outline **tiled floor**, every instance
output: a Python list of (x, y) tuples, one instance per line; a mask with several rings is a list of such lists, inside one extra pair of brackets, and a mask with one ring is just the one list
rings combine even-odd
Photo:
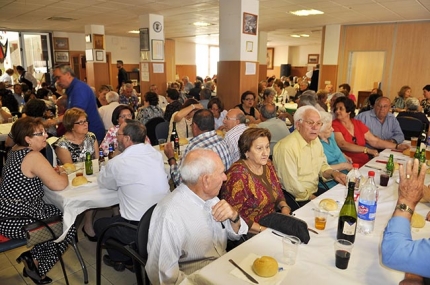
[[(34, 284), (31, 279), (23, 277), (22, 273), (24, 265), (16, 263), (16, 258), (23, 252), (29, 250), (24, 246), (19, 248), (2, 253), (0, 253), (0, 285), (17, 285)], [(96, 243), (91, 242), (85, 238), (79, 226), (78, 236), (79, 240), (78, 246), (87, 267), (89, 278), (89, 285), (96, 285)], [(132, 285), (136, 284), (135, 274), (127, 270), (122, 272), (118, 272), (102, 263), (102, 285)], [(63, 256), (66, 270), (70, 285), (84, 284), (82, 268), (71, 245)], [(47, 275), (54, 281), (50, 284), (57, 285), (66, 285), (61, 266), (59, 261)], [(98, 212), (96, 216), (103, 216), (103, 213)]]

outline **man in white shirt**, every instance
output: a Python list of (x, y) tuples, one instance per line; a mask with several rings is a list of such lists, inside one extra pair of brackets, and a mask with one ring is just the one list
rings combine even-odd
[[(157, 203), (170, 192), (169, 186), (166, 173), (164, 169), (162, 154), (150, 145), (145, 143), (146, 133), (146, 129), (144, 125), (137, 121), (127, 119), (120, 127), (117, 133), (118, 148), (121, 153), (113, 158), (100, 172), (98, 179), (99, 188), (104, 188), (118, 192), (120, 216), (101, 218), (94, 223), (94, 229), (98, 237), (107, 226), (115, 222), (125, 222), (137, 225), (144, 213), (153, 205)], [(108, 254), (103, 257), (104, 263), (118, 271), (122, 271), (126, 268), (133, 271), (133, 263), (128, 257), (115, 250), (108, 249)], [(114, 238), (126, 244), (134, 242), (136, 238), (136, 231), (122, 227), (120, 228), (112, 228), (105, 233), (104, 240)]]
[(116, 91), (111, 91), (105, 94), (108, 105), (103, 106), (98, 109), (99, 113), (101, 117), (106, 131), (113, 126), (112, 119), (112, 114), (115, 109), (119, 104), (119, 95)]
[(217, 196), (222, 184), (226, 179), (225, 168), (219, 156), (211, 150), (205, 149), (196, 149), (189, 152), (182, 163), (180, 171), (183, 183), (167, 196), (156, 206), (152, 216), (149, 230), (148, 249), (148, 260), (145, 268), (152, 285), (165, 284), (178, 284), (190, 274), (210, 263), (214, 260), (226, 253), (227, 239), (239, 240), (240, 236), (247, 233), (248, 227), (244, 221), (240, 218), (239, 213), (224, 200), (220, 200)]
[[(153, 84), (152, 84), (149, 91), (157, 94), (159, 99), (159, 102), (157, 106), (161, 108), (164, 112), (166, 108), (166, 107), (168, 104), (167, 100), (165, 96), (161, 95), (158, 94), (158, 89), (157, 85)], [(143, 105), (144, 100), (141, 100), (141, 101)], [(144, 99), (143, 97), (142, 99)]]

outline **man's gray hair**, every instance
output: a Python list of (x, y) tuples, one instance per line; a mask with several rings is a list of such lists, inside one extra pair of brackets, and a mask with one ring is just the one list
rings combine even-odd
[(141, 143), (145, 143), (145, 141), (147, 133), (146, 127), (139, 121), (128, 119), (125, 120), (126, 125), (123, 130), (123, 132), (125, 136), (129, 136), (131, 141), (135, 144)]
[(315, 106), (317, 105), (317, 99), (316, 94), (315, 92), (311, 90), (307, 90), (300, 95), (300, 98), (299, 105), (302, 106), (308, 105)]
[(114, 91), (109, 91), (111, 92), (106, 93), (106, 99), (108, 103), (114, 102), (118, 102), (119, 101), (119, 97), (118, 93)]
[(207, 89), (211, 90), (214, 84), (212, 81), (209, 81), (204, 84), (204, 88)]
[[(208, 159), (210, 153), (216, 153), (209, 149), (196, 148), (190, 151), (186, 156), (182, 162), (180, 168), (179, 166), (179, 171), (183, 182), (187, 185), (193, 185), (197, 183), (199, 179), (202, 175), (211, 174), (215, 172), (216, 164), (212, 159)], [(197, 151), (199, 155), (194, 155), (192, 160), (188, 157)]]
[(240, 113), (236, 115), (236, 119), (239, 120), (240, 125), (241, 124), (245, 124), (247, 120), (245, 115), (242, 113)]
[(276, 109), (276, 107), (272, 104), (263, 104), (265, 105), (261, 106), (260, 111), (261, 115), (266, 119), (268, 119), (275, 118), (277, 114)]
[(323, 123), (322, 128), (321, 126), (320, 132), (327, 130), (327, 128), (332, 126), (332, 114), (329, 113), (324, 111), (320, 111), (321, 122)]
[(66, 74), (68, 71), (72, 77), (76, 77), (75, 76), (74, 72), (70, 65), (66, 64), (60, 64), (55, 66), (55, 69), (59, 69), (60, 70), (62, 74)]
[(278, 94), (275, 92), (277, 91), (272, 88), (266, 88), (265, 90), (264, 88), (263, 94), (263, 98), (267, 97), (273, 94), (274, 95)]
[(126, 89), (132, 88), (133, 90), (133, 84), (131, 83), (126, 83), (125, 86)]
[(201, 100), (207, 99), (206, 100), (211, 98), (211, 90), (206, 88), (202, 89), (199, 93), (200, 97), (200, 101)]
[(304, 119), (304, 114), (309, 111), (311, 110), (315, 111), (321, 118), (320, 112), (315, 107), (310, 105), (306, 105), (306, 106), (299, 107), (294, 114), (294, 118), (295, 126), (297, 126), (297, 124), (299, 121)]
[(415, 111), (418, 110), (419, 106), (420, 106), (419, 101), (417, 98), (411, 97), (407, 99), (406, 98), (405, 105), (406, 109), (411, 111)]

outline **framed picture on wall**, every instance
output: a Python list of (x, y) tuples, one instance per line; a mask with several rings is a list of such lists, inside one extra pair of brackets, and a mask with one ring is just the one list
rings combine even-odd
[(69, 63), (70, 59), (69, 58), (69, 52), (65, 51), (55, 51), (54, 56), (55, 54), (55, 62), (58, 63)]
[(243, 15), (243, 33), (245, 34), (256, 35), (257, 33), (257, 22), (258, 16), (256, 15), (244, 12)]
[(140, 50), (143, 51), (148, 51), (150, 50), (149, 33), (149, 29), (147, 28), (141, 28), (140, 31)]
[(308, 64), (318, 64), (319, 62), (319, 54), (308, 54)]
[(68, 38), (56, 37), (54, 37), (53, 40), (53, 45), (55, 50), (69, 50), (69, 45)]
[(96, 53), (96, 61), (103, 61), (103, 51), (101, 50), (97, 50)]
[(96, 34), (94, 34), (93, 37), (93, 48), (96, 49), (104, 49), (104, 35)]
[(267, 69), (269, 70), (273, 70), (274, 66), (273, 64), (274, 60), (274, 48), (267, 48), (267, 53), (266, 57), (267, 63)]
[(164, 60), (164, 41), (162, 40), (157, 40), (153, 39), (152, 42), (152, 46), (151, 50), (152, 54), (152, 60)]

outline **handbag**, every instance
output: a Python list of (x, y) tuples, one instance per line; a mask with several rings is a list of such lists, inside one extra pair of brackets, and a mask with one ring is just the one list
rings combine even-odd
[(308, 227), (306, 222), (293, 216), (289, 215), (285, 215), (280, 213), (274, 212), (260, 219), (259, 224), (265, 227), (268, 227), (288, 235), (297, 236), (301, 241), (301, 242), (306, 244), (309, 242), (310, 238)]
[(25, 231), (27, 242), (27, 247), (31, 247), (37, 244), (56, 239), (63, 233), (63, 226), (62, 217), (57, 215), (58, 216), (54, 216), (41, 220), (39, 220), (33, 223), (23, 226), (23, 230)]

